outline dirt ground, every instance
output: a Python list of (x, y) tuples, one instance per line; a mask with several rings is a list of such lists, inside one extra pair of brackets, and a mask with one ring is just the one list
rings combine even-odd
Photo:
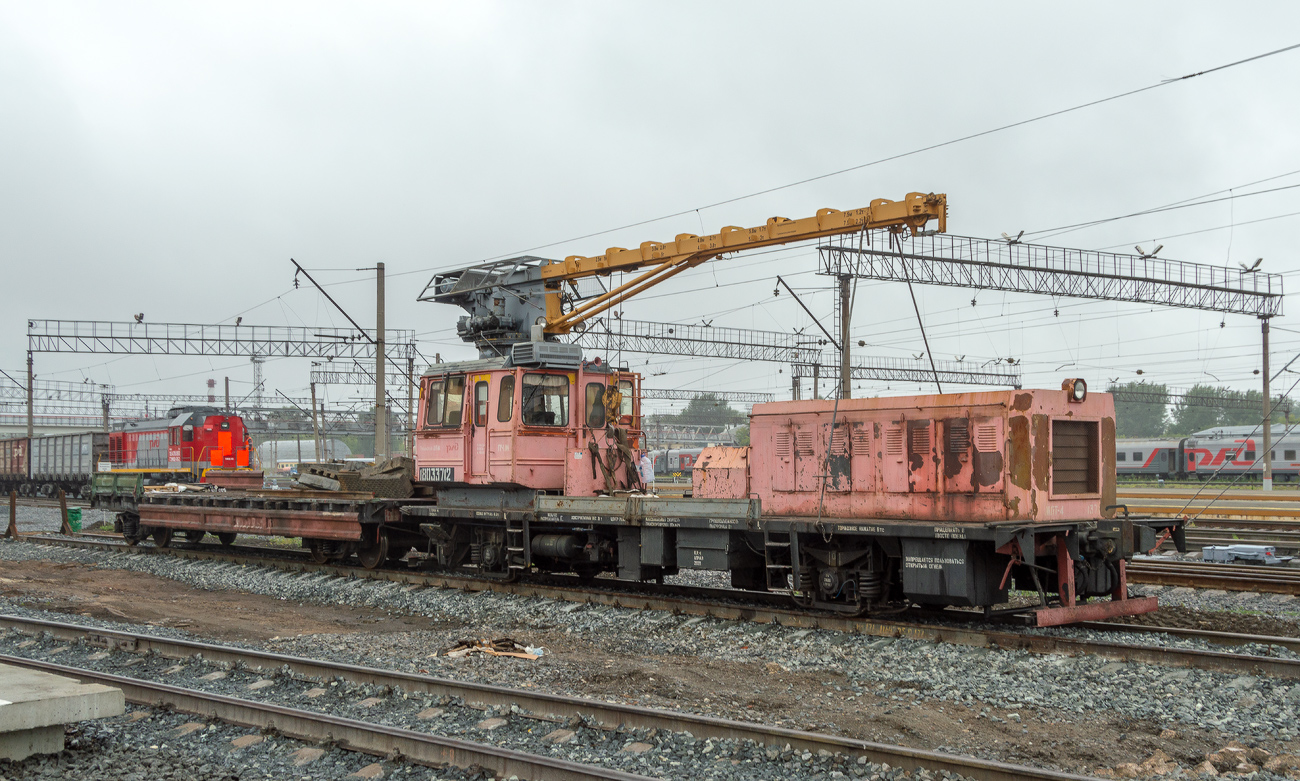
[(287, 632), (307, 634), (364, 632), (397, 632), (429, 627), (430, 621), (380, 616), (345, 606), (313, 606), (309, 608), (264, 596), (234, 592), (198, 590), (174, 581), (139, 573), (109, 569), (89, 569), (80, 565), (42, 561), (11, 561), (0, 572), (0, 596), (33, 600), (33, 607), (108, 620), (132, 622), (154, 626), (179, 627), (208, 638), (223, 640), (264, 641)]
[[(790, 672), (774, 665), (741, 664), (698, 657), (621, 655), (557, 630), (540, 632), (532, 628), (527, 638), (548, 648), (547, 661), (525, 668), (502, 668), (499, 684), (526, 686), (648, 706), (703, 712), (928, 749), (940, 748), (1013, 762), (1041, 764), (1077, 772), (1092, 772), (1126, 762), (1141, 763), (1161, 749), (1188, 769), (1228, 743), (1225, 735), (1185, 731), (1161, 736), (1162, 726), (1104, 713), (1079, 715), (1047, 709), (1019, 708), (1022, 722), (976, 719), (980, 709), (926, 700), (904, 703), (866, 694), (851, 697), (850, 683), (843, 675), (827, 672)], [(458, 630), (456, 626), (419, 617), (380, 617), (346, 606), (304, 606), (259, 595), (194, 589), (178, 583), (142, 574), (41, 561), (8, 562), (0, 578), (0, 594), (41, 609), (156, 626), (181, 627), (199, 637), (225, 641), (266, 641), (280, 636), (376, 634)], [(1300, 746), (1265, 746), (1276, 753), (1294, 753)], [(1006, 710), (990, 707), (990, 714), (1006, 720)]]

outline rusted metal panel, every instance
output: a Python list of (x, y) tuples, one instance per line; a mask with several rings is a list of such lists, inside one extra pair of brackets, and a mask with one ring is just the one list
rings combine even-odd
[(145, 503), (139, 506), (140, 524), (147, 526), (159, 526), (180, 529), (201, 529), (211, 532), (233, 532), (243, 534), (341, 540), (360, 540), (361, 528), (357, 513), (284, 510), (247, 509), (223, 507), (157, 505)]
[(703, 450), (696, 462), (693, 472), (693, 496), (703, 498), (745, 499), (749, 494), (749, 448), (709, 447)]

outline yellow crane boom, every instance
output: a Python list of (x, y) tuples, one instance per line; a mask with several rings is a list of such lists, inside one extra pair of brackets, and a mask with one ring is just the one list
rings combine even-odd
[[(567, 334), (576, 326), (629, 298), (687, 269), (727, 253), (873, 229), (910, 230), (914, 236), (932, 219), (937, 220), (937, 232), (946, 232), (946, 194), (909, 193), (902, 201), (874, 199), (868, 207), (846, 211), (820, 209), (814, 217), (793, 220), (777, 217), (769, 218), (765, 225), (745, 229), (731, 225), (712, 235), (679, 234), (672, 242), (643, 242), (638, 249), (611, 248), (598, 257), (571, 256), (540, 266), (540, 273), (545, 289), (545, 332), (549, 334)], [(582, 278), (643, 269), (647, 270), (627, 282), (582, 303), (567, 312), (562, 311), (561, 285)]]

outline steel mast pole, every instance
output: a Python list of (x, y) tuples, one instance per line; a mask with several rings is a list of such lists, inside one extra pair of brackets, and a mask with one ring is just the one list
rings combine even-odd
[(29, 350), (27, 354), (27, 436), (29, 440), (34, 436), (34, 412), (33, 410), (34, 398), (33, 388), (34, 384), (33, 353)]
[(408, 358), (407, 405), (407, 455), (413, 459), (414, 454), (415, 429), (417, 417), (417, 411), (414, 405), (414, 397), (415, 383), (414, 370), (415, 360), (413, 356)]
[(311, 414), (314, 433), (314, 463), (321, 463), (322, 445), (320, 427), (317, 418), (316, 383), (310, 383), (312, 412)]
[(1262, 485), (1263, 490), (1272, 491), (1272, 454), (1270, 380), (1269, 349), (1269, 334), (1270, 330), (1268, 317), (1261, 317), (1262, 343), (1263, 415), (1263, 455), (1264, 461)]
[(840, 315), (841, 315), (840, 330), (841, 363), (840, 370), (840, 399), (851, 399), (850, 335), (851, 314), (850, 307), (850, 277), (846, 275), (840, 275), (839, 281)]
[(387, 403), (385, 387), (385, 364), (386, 360), (385, 347), (385, 263), (379, 262), (376, 267), (377, 275), (376, 355), (375, 390), (375, 458), (377, 463), (388, 455), (387, 428)]

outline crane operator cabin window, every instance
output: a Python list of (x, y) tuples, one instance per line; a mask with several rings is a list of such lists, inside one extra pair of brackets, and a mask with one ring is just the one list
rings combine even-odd
[(521, 410), (523, 424), (537, 426), (566, 426), (568, 422), (569, 406), (569, 378), (564, 375), (529, 373), (524, 376), (523, 380)]

